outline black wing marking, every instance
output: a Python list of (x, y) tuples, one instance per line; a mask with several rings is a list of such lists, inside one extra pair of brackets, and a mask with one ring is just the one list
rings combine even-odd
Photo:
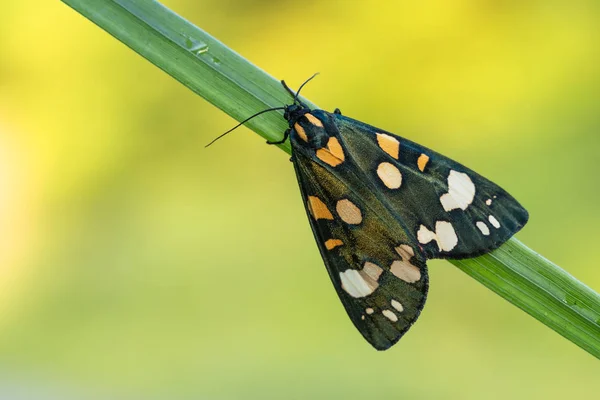
[(294, 151), (293, 160), (301, 191), (313, 232), (333, 284), (351, 320), (365, 338), (378, 350), (384, 350), (395, 344), (417, 319), (425, 303), (428, 287), (428, 278), (424, 255), (412, 237), (404, 232), (403, 228), (371, 192), (369, 186), (358, 180), (349, 184), (345, 183), (302, 151)]
[[(356, 165), (352, 167), (363, 174), (362, 179), (372, 185), (378, 201), (385, 205), (395, 217), (417, 240), (423, 248), (427, 258), (459, 258), (474, 257), (488, 252), (500, 246), (524, 226), (528, 219), (528, 213), (511, 195), (497, 185), (466, 167), (440, 154), (406, 139), (344, 116), (318, 111), (312, 111), (317, 116), (330, 119), (337, 128), (339, 139), (348, 156)], [(401, 173), (401, 187), (395, 188), (393, 177), (395, 170)], [(378, 174), (379, 167), (383, 169), (384, 180)], [(382, 164), (387, 167), (387, 176)]]

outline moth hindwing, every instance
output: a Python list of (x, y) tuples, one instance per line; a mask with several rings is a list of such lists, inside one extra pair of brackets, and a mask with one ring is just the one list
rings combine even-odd
[(294, 104), (286, 107), (284, 115), (290, 126), (288, 132), (292, 148), (292, 159), (312, 229), (332, 282), (351, 320), (365, 338), (378, 350), (384, 350), (395, 344), (417, 319), (425, 303), (428, 287), (427, 258), (463, 258), (477, 256), (497, 248), (523, 227), (528, 218), (527, 212), (512, 196), (495, 184), (460, 164), (416, 143), (339, 114), (310, 109), (295, 99)]

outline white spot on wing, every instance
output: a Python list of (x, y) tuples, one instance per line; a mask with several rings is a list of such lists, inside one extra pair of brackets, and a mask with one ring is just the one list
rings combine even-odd
[(448, 177), (448, 193), (443, 194), (440, 198), (440, 201), (445, 211), (450, 211), (456, 209), (460, 209), (465, 210), (473, 201), (475, 194), (475, 186), (470, 178), (467, 174), (451, 170)]
[(366, 307), (365, 312), (370, 315), (374, 313), (374, 309), (372, 308), (367, 308)]
[(398, 312), (402, 312), (404, 309), (401, 303), (394, 299), (392, 299), (391, 302), (392, 307), (398, 311)]
[(488, 236), (490, 233), (489, 229), (485, 223), (486, 222), (480, 221), (479, 220), (476, 224), (477, 228), (480, 230), (483, 235)]
[(451, 222), (441, 221), (436, 222), (435, 232), (432, 232), (423, 225), (420, 226), (417, 236), (418, 241), (422, 244), (426, 244), (434, 240), (436, 241), (439, 249), (439, 251), (450, 251), (455, 248), (458, 243), (458, 238)]
[(490, 206), (492, 203), (492, 199), (490, 198), (491, 199), (487, 199), (485, 203), (486, 205)]
[(387, 309), (382, 311), (382, 314), (391, 321), (393, 322), (397, 322), (398, 321), (398, 317), (395, 315), (393, 311)]
[(363, 276), (363, 277), (372, 279), (373, 281), (377, 281), (383, 271), (378, 265), (371, 262), (365, 262), (364, 266), (362, 271), (360, 271)]
[(342, 283), (342, 287), (350, 296), (357, 298), (365, 297), (373, 293), (379, 286), (378, 280), (383, 270), (377, 265), (370, 262), (366, 262), (362, 270), (349, 269), (343, 272), (340, 272), (340, 278)]
[(409, 283), (413, 283), (419, 281), (421, 278), (421, 273), (419, 268), (411, 263), (410, 260), (414, 255), (414, 250), (409, 246), (404, 244), (395, 248), (396, 252), (401, 256), (401, 260), (397, 260), (393, 261), (390, 267), (390, 272), (397, 277)]
[(367, 296), (374, 292), (374, 287), (369, 286), (367, 282), (363, 279), (358, 270), (350, 269), (340, 273), (340, 277), (342, 284), (342, 288), (349, 294), (353, 297), (358, 298)]
[(489, 221), (491, 225), (497, 229), (501, 226), (498, 220), (492, 215), (491, 214), (488, 218)]

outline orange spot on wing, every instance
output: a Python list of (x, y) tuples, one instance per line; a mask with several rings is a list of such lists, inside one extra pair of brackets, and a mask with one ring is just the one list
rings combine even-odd
[(429, 160), (429, 156), (428, 156), (425, 154), (421, 154), (418, 159), (417, 162), (418, 167), (421, 172), (423, 172)]
[(318, 127), (323, 127), (323, 123), (317, 118), (311, 114), (309, 113), (303, 115), (308, 119), (309, 122)]
[(324, 243), (327, 250), (331, 250), (336, 247), (343, 245), (343, 242), (339, 239), (329, 239)]
[(325, 204), (322, 200), (315, 196), (308, 196), (308, 208), (310, 213), (315, 220), (321, 219), (334, 220), (333, 216)]
[(317, 158), (330, 165), (334, 167), (344, 162), (345, 158), (344, 152), (342, 147), (337, 138), (333, 137), (330, 137), (327, 144), (326, 148), (317, 149), (316, 154)]
[(295, 131), (297, 132), (301, 139), (305, 141), (306, 142), (308, 142), (308, 138), (304, 128), (297, 123), (295, 123), (294, 126)]
[(398, 159), (399, 155), (399, 147), (400, 143), (397, 139), (389, 135), (385, 134), (378, 133), (376, 134), (378, 144), (381, 149), (395, 159)]

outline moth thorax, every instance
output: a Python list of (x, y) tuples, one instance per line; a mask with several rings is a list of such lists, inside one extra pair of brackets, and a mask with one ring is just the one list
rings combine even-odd
[(316, 126), (312, 124), (301, 123), (297, 123), (295, 129), (302, 143), (309, 147), (314, 149), (318, 149), (326, 147), (329, 139), (329, 135), (326, 130), (322, 127)]
[(313, 129), (314, 133), (310, 141), (311, 146), (316, 149), (319, 149), (327, 146), (328, 140), (329, 140), (329, 136), (325, 129), (321, 128), (320, 128)]

